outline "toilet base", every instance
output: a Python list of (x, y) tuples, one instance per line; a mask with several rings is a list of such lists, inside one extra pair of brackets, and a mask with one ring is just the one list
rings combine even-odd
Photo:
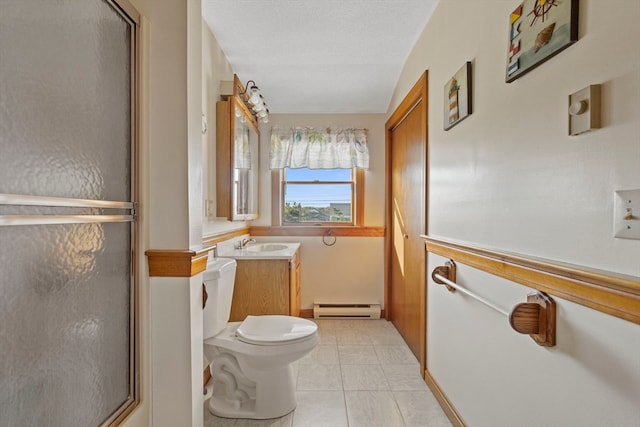
[(267, 419), (282, 417), (295, 409), (297, 404), (295, 397), (295, 383), (292, 366), (288, 365), (281, 369), (265, 372), (260, 372), (257, 377), (252, 378), (255, 382), (255, 395), (244, 398), (229, 398), (223, 387), (217, 387), (214, 383), (214, 395), (210, 398), (208, 406), (211, 413), (219, 417), (228, 418)]

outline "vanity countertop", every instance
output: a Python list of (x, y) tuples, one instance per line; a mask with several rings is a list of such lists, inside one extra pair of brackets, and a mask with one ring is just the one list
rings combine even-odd
[(300, 248), (300, 243), (279, 242), (258, 242), (260, 243), (251, 244), (242, 249), (222, 250), (218, 252), (218, 257), (225, 258), (232, 258), (238, 260), (247, 260), (292, 259), (296, 252)]

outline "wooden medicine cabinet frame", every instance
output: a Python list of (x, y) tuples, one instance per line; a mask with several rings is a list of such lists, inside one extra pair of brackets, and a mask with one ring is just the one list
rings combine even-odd
[[(244, 88), (238, 78), (234, 74), (233, 94), (216, 104), (217, 123), (216, 136), (216, 175), (217, 217), (225, 217), (231, 221), (244, 221), (257, 219), (259, 215), (259, 160), (260, 134), (256, 118), (243, 100)], [(246, 157), (240, 155), (246, 152)]]

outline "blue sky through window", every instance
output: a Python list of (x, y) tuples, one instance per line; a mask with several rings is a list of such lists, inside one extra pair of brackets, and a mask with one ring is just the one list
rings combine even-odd
[[(285, 203), (299, 203), (303, 206), (326, 207), (331, 203), (351, 203), (351, 184), (332, 184), (328, 183), (311, 185), (305, 184), (290, 184), (286, 185)], [(329, 182), (350, 182), (352, 169), (311, 169), (302, 168), (298, 169), (286, 169), (286, 181), (299, 181), (312, 182), (316, 181)]]

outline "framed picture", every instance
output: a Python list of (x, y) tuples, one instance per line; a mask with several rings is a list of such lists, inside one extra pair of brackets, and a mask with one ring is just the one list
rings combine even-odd
[(513, 81), (557, 54), (578, 40), (578, 10), (579, 0), (525, 0), (510, 13), (509, 28), (509, 43), (506, 70), (506, 82)]
[(472, 82), (471, 78), (472, 68), (471, 62), (466, 62), (444, 86), (444, 130), (448, 130), (467, 117), (472, 113)]

